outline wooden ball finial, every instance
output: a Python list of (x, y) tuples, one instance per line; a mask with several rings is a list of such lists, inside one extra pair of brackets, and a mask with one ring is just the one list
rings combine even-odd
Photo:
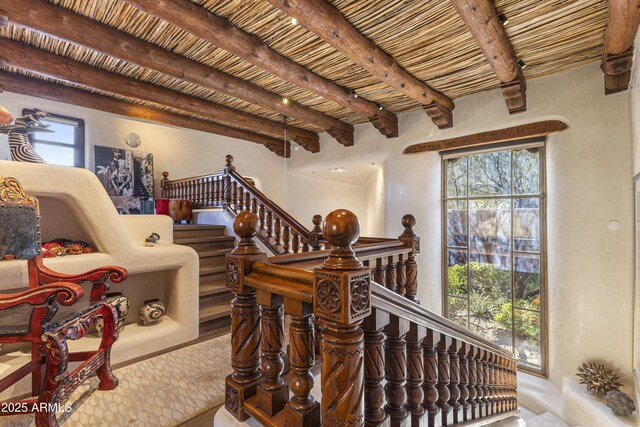
[(241, 239), (238, 246), (231, 252), (235, 254), (252, 254), (261, 253), (253, 238), (257, 235), (259, 228), (259, 218), (255, 213), (249, 212), (241, 212), (235, 218), (233, 226), (235, 234)]
[(414, 216), (410, 214), (407, 214), (403, 216), (402, 220), (402, 224), (405, 229), (402, 235), (406, 237), (407, 236), (411, 237), (415, 236), (415, 234), (413, 230), (413, 228), (416, 224), (416, 220)]
[(331, 270), (353, 270), (362, 268), (363, 264), (357, 259), (351, 247), (357, 240), (360, 234), (360, 227), (358, 219), (356, 215), (350, 211), (345, 209), (340, 209), (332, 212), (326, 216), (323, 226), (323, 236), (333, 248), (328, 259), (323, 262), (322, 267)]
[(167, 179), (169, 175), (170, 174), (166, 171), (162, 172), (162, 175), (164, 179)]
[(316, 226), (320, 226), (322, 223), (323, 219), (321, 215), (319, 214), (317, 214), (313, 216), (312, 221), (315, 227)]

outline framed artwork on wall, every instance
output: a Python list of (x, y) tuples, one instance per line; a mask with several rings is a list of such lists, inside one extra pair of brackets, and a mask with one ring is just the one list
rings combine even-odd
[(103, 185), (120, 214), (154, 214), (154, 169), (153, 157), (152, 153), (136, 152), (126, 149), (99, 146), (95, 146), (95, 172)]

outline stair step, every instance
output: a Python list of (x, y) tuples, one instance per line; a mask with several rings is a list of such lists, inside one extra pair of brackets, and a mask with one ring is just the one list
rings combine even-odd
[(201, 299), (199, 315), (200, 323), (202, 323), (222, 318), (226, 316), (230, 316), (231, 310), (231, 294), (226, 298), (221, 298), (218, 296), (202, 300)]
[(235, 242), (235, 236), (212, 236), (207, 235), (203, 236), (181, 237), (174, 239), (174, 244), (189, 244), (200, 243), (223, 242)]
[(224, 273), (227, 267), (223, 264), (219, 265), (215, 265), (211, 266), (207, 265), (200, 265), (200, 270), (199, 268), (200, 276), (204, 276), (213, 274), (218, 273)]
[(229, 293), (230, 291), (226, 286), (226, 281), (218, 279), (218, 280), (203, 284), (201, 283), (199, 287), (199, 294), (201, 298), (207, 296), (215, 295), (225, 293)]
[(214, 257), (223, 256), (230, 252), (233, 248), (221, 248), (219, 249), (213, 249), (199, 250), (197, 251), (198, 255), (201, 259), (203, 258)]
[(193, 230), (224, 230), (227, 228), (223, 225), (205, 224), (175, 224), (174, 227), (174, 231)]

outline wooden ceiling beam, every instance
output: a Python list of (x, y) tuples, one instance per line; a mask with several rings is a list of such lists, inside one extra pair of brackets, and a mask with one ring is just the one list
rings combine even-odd
[(56, 38), (83, 46), (110, 56), (201, 86), (226, 94), (247, 102), (307, 123), (322, 127), (342, 144), (346, 146), (353, 145), (353, 126), (347, 123), (291, 100), (288, 104), (284, 104), (281, 96), (249, 82), (137, 38), (125, 32), (52, 4), (44, 0), (22, 0), (18, 2), (11, 0), (0, 0), (0, 15), (6, 15), (12, 24), (31, 30), (44, 33)]
[(474, 147), (489, 144), (512, 141), (521, 139), (545, 136), (549, 134), (567, 129), (568, 125), (562, 121), (554, 120), (536, 122), (502, 129), (477, 133), (448, 139), (436, 140), (409, 146), (405, 148), (403, 154), (411, 154), (432, 151), (439, 151), (460, 148)]
[[(18, 42), (0, 37), (0, 51), (5, 58), (7, 65), (41, 75), (87, 87), (93, 89), (126, 97), (133, 98), (179, 109), (188, 113), (209, 117), (218, 122), (237, 127), (249, 129), (281, 138), (284, 132), (282, 123), (269, 120), (192, 96), (104, 70)], [(289, 125), (287, 132), (292, 138), (307, 150), (313, 152), (319, 151), (319, 134)]]
[(264, 146), (282, 157), (284, 153), (283, 141), (279, 139), (260, 134), (231, 127), (208, 121), (131, 103), (119, 100), (111, 97), (37, 79), (11, 73), (4, 71), (0, 71), (0, 86), (3, 86), (5, 91), (22, 94), (88, 108), (118, 115), (160, 123), (172, 126), (196, 130), (213, 134), (253, 142)]
[(234, 26), (226, 20), (187, 0), (123, 0), (127, 3), (151, 15), (155, 16), (205, 40), (253, 65), (258, 67), (282, 79), (351, 110), (365, 115), (382, 134), (390, 138), (398, 136), (397, 117), (387, 110), (379, 109), (377, 104), (359, 97), (352, 96), (351, 91), (333, 82), (314, 73), (270, 48), (258, 37), (245, 32)]
[(633, 44), (638, 28), (640, 20), (640, 0), (608, 0), (607, 23), (604, 38), (603, 54), (601, 67), (605, 76), (605, 94), (612, 94), (628, 89), (633, 61)]
[(505, 102), (510, 114), (520, 113), (526, 111), (526, 84), (521, 70), (518, 65), (516, 57), (503, 25), (499, 19), (492, 0), (450, 0), (465, 24), (475, 39), (495, 73), (500, 80)]
[(301, 25), (341, 52), (351, 60), (368, 71), (389, 86), (399, 91), (411, 99), (419, 103), (437, 126), (442, 129), (451, 127), (453, 123), (451, 111), (455, 108), (452, 100), (441, 93), (433, 89), (407, 72), (390, 56), (384, 52), (363, 35), (344, 18), (341, 13), (324, 0), (269, 0), (269, 2), (290, 16), (296, 18)]

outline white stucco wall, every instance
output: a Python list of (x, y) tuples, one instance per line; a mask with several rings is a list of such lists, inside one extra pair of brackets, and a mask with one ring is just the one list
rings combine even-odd
[[(131, 149), (123, 142), (129, 132), (139, 133), (143, 142), (135, 151), (149, 152), (154, 154), (156, 190), (158, 192), (162, 171), (168, 171), (173, 179), (214, 172), (224, 167), (226, 154), (233, 154), (237, 171), (254, 177), (262, 190), (278, 203), (283, 202), (283, 159), (258, 144), (203, 132), (153, 123), (147, 121), (132, 119), (86, 108), (9, 92), (0, 93), (0, 104), (4, 106), (16, 117), (21, 115), (23, 108), (39, 108), (49, 112), (85, 119), (85, 164), (88, 169), (94, 171), (94, 145)], [(0, 159), (10, 159), (6, 135), (0, 135)], [(279, 174), (282, 179), (273, 179)]]
[[(367, 224), (373, 224), (383, 218), (385, 235), (392, 238), (402, 231), (400, 220), (405, 213), (414, 213), (418, 222), (416, 231), (422, 238), (419, 278), (421, 303), (436, 312), (441, 312), (441, 174), (439, 153), (401, 154), (405, 146), (430, 140), (451, 137), (546, 119), (559, 119), (569, 123), (570, 129), (549, 137), (547, 150), (549, 334), (550, 340), (550, 379), (559, 387), (563, 376), (573, 375), (577, 366), (586, 359), (595, 358), (611, 361), (626, 374), (630, 374), (632, 322), (631, 239), (631, 197), (632, 155), (629, 92), (605, 96), (602, 74), (597, 63), (528, 82), (528, 109), (526, 113), (509, 116), (500, 91), (492, 91), (456, 100), (453, 129), (439, 131), (422, 111), (399, 115), (400, 138), (387, 140), (370, 123), (356, 126), (355, 147), (340, 147), (326, 135), (322, 135), (322, 152), (314, 155), (295, 150), (288, 167), (292, 172), (314, 162), (350, 164), (365, 156), (384, 155), (382, 176), (362, 188), (366, 194), (377, 194), (373, 187), (383, 181), (383, 199), (373, 198), (367, 201)], [(613, 219), (622, 224), (618, 230), (610, 230), (607, 225)], [(288, 187), (288, 199), (303, 197)], [(385, 207), (378, 209), (370, 209), (376, 205)]]

